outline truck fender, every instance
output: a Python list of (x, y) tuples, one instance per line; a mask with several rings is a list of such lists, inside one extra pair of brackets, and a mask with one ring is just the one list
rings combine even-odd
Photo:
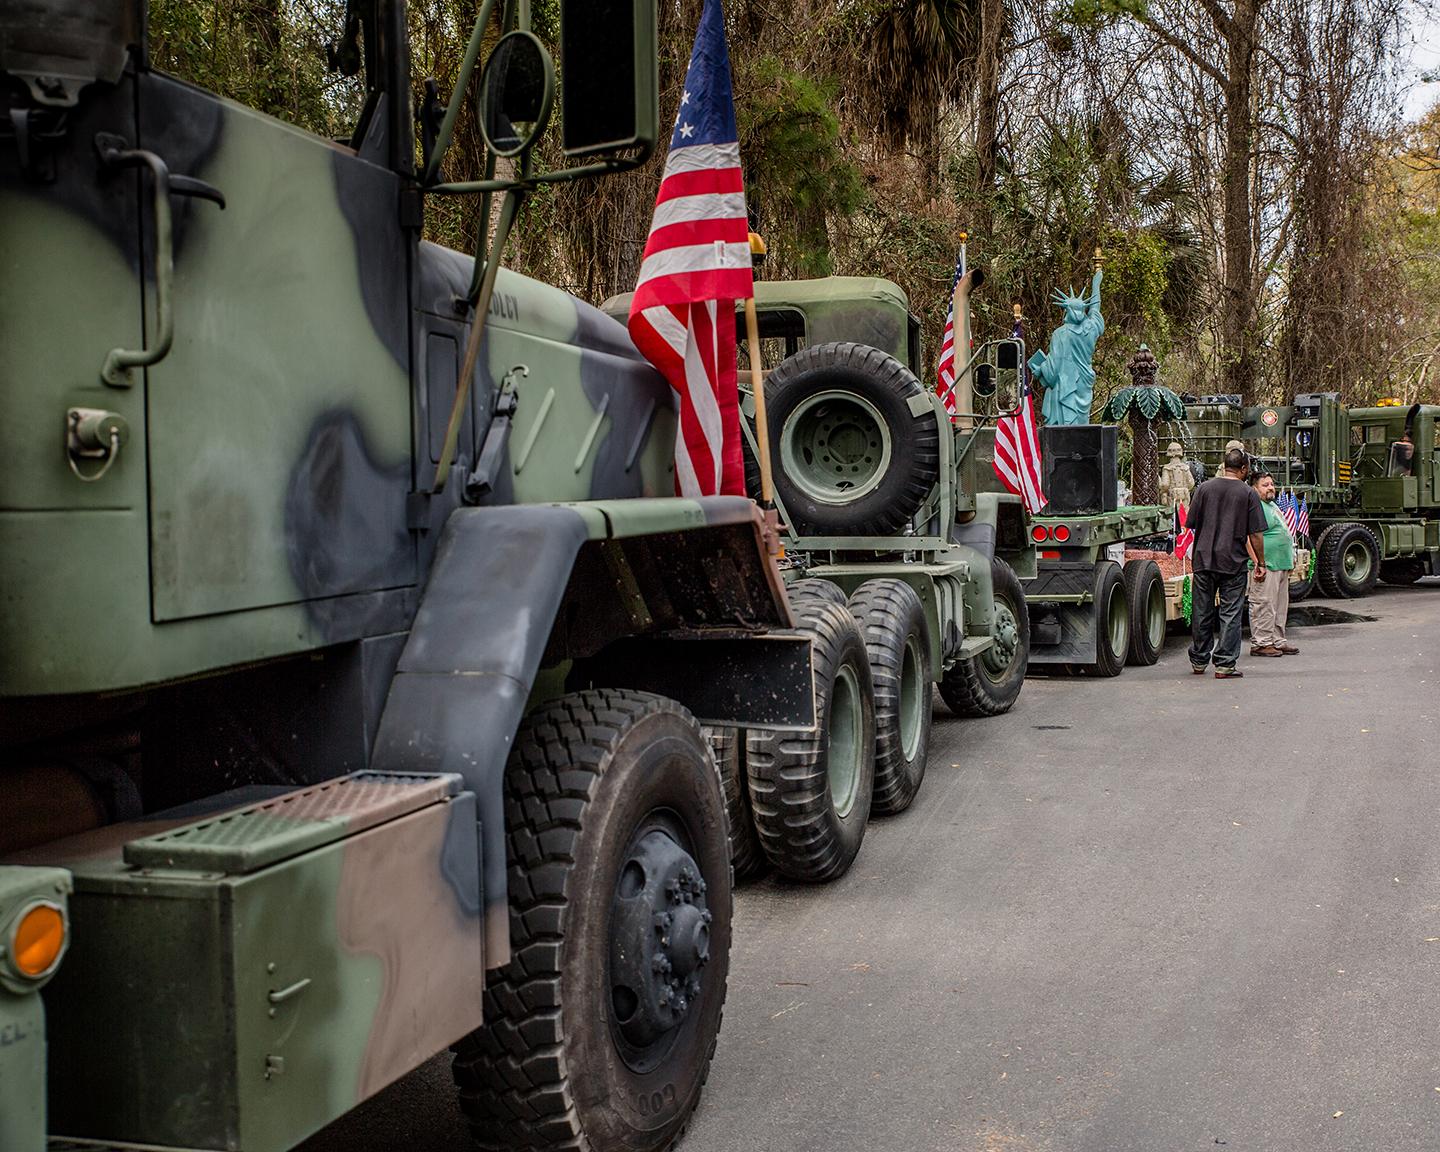
[(586, 518), (574, 509), (550, 504), (458, 509), (447, 520), (427, 586), (391, 685), (375, 742), (372, 770), (459, 773), (476, 796), (481, 837), (485, 964), (492, 969), (509, 961), (509, 938), (502, 782), (508, 755), (578, 551), (590, 536)]

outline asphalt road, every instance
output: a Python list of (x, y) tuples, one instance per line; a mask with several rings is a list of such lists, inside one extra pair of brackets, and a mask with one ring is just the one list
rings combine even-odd
[[(1111, 679), (1031, 678), (1007, 717), (959, 721), (937, 706), (927, 781), (910, 812), (872, 823), (854, 868), (839, 882), (811, 889), (770, 878), (738, 891), (727, 1010), (709, 1085), (679, 1152), (901, 1152), (905, 1150), (1142, 1152), (1191, 1149), (1379, 1150), (1440, 1148), (1440, 988), (1440, 843), (1434, 833), (1440, 808), (1440, 580), (1350, 603), (1312, 602), (1376, 616), (1376, 621), (1291, 629), (1301, 654), (1281, 660), (1242, 657), (1243, 681), (1191, 676), (1183, 637), (1170, 636), (1159, 664)], [(304, 1146), (320, 1149), (468, 1149), (442, 1057), (403, 1080)]]

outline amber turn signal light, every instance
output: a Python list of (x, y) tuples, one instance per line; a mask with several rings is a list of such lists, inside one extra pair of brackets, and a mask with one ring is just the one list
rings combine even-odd
[(66, 932), (65, 919), (60, 907), (48, 902), (37, 902), (22, 914), (14, 931), (12, 956), (15, 967), (26, 976), (34, 978), (43, 976), (54, 967), (64, 947)]

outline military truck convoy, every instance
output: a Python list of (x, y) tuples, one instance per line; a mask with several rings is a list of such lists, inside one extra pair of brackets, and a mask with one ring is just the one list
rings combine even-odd
[[(1425, 575), (1440, 575), (1440, 406), (1389, 402), (1373, 407), (1348, 407), (1340, 403), (1338, 393), (1299, 394), (1290, 406), (1242, 407), (1237, 402), (1186, 407), (1191, 427), (1208, 433), (1207, 443), (1234, 438), (1257, 444), (1260, 465), (1274, 475), (1277, 485), (1305, 499), (1310, 527), (1300, 544), (1314, 552), (1313, 585), (1328, 598), (1355, 598), (1369, 594), (1378, 580), (1397, 585), (1413, 584)], [(1300, 585), (1308, 593), (1309, 580)]]
[[(889, 344), (845, 352), (847, 370), (885, 378), (885, 408), (930, 429), (927, 491), (908, 458), (905, 507), (841, 532), (807, 579), (785, 585), (784, 542), (750, 499), (674, 499), (672, 392), (611, 317), (499, 263), (523, 200), (543, 182), (601, 177), (645, 162), (658, 138), (654, 0), (561, 2), (561, 127), (567, 168), (537, 173), (532, 153), (555, 99), (555, 70), (521, 0), (483, 1), (448, 109), (425, 102), (418, 158), (403, 0), (354, 0), (333, 60), (365, 90), (364, 112), (346, 140), (320, 139), (149, 67), (145, 0), (40, 0), (0, 11), (0, 71), (11, 112), (0, 131), (0, 438), (0, 1148), (31, 1152), (51, 1141), (96, 1146), (285, 1150), (449, 1045), (462, 1105), (482, 1146), (661, 1150), (680, 1134), (706, 1078), (725, 996), (731, 926), (730, 819), (777, 868), (818, 881), (849, 867), (871, 809), (902, 809), (923, 773), (932, 676), (983, 711), (1007, 708), (1024, 673), (1024, 613), (989, 553), (1025, 554), (1011, 504), (977, 493), (932, 401), (888, 366)], [(503, 31), (480, 71), (478, 116), (492, 164), (484, 180), (447, 185), (439, 172), (493, 16)], [(426, 196), (481, 195), (478, 261), (420, 240)], [(952, 540), (953, 519), (974, 525), (975, 543)], [(514, 178), (493, 178), (495, 156), (514, 160)], [(491, 238), (489, 198), (504, 196)]]

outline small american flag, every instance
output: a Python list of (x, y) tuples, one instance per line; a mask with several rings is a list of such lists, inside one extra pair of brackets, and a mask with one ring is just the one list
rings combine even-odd
[(1286, 527), (1293, 538), (1297, 534), (1297, 506), (1294, 496), (1287, 492), (1282, 492), (1276, 499), (1276, 503)]
[(937, 392), (948, 411), (955, 414), (957, 408), (954, 394), (955, 378), (955, 354), (954, 350), (955, 320), (954, 296), (956, 287), (965, 270), (965, 250), (963, 245), (958, 256), (949, 296), (949, 302), (937, 372)]
[(735, 301), (753, 296), (753, 275), (727, 44), (720, 0), (705, 0), (629, 317), (629, 332), (640, 352), (664, 374), (681, 400), (676, 443), (676, 487), (678, 495), (744, 494), (736, 376)]
[[(1010, 492), (1020, 495), (1028, 511), (1033, 515), (1038, 514), (1046, 503), (1041, 484), (1038, 433), (1033, 408), (1029, 369), (1027, 365), (1022, 367), (1017, 408), (1014, 413), (1000, 418), (996, 426), (994, 465), (995, 472)], [(1017, 314), (1012, 332), (1013, 339), (1024, 339), (1021, 319)]]
[(1300, 536), (1308, 537), (1310, 532), (1308, 513), (1308, 495), (1301, 500), (1297, 510), (1297, 529)]

